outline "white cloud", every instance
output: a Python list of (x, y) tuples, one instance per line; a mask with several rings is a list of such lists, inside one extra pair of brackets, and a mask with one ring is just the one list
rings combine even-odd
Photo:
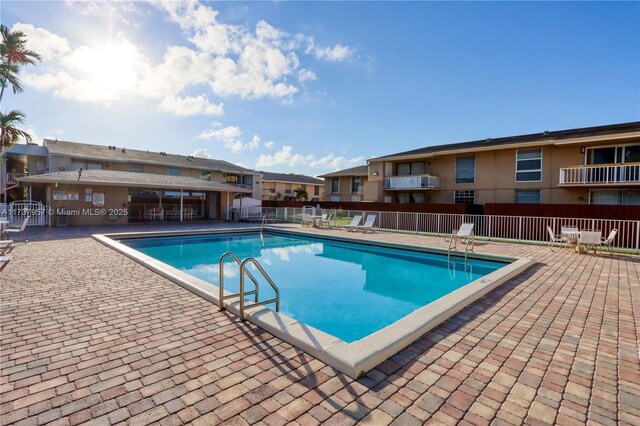
[(239, 128), (234, 126), (227, 127), (215, 130), (211, 129), (202, 132), (196, 137), (200, 139), (211, 139), (223, 142), (224, 146), (233, 153), (239, 153), (245, 151), (252, 151), (258, 148), (260, 143), (261, 139), (257, 134), (253, 136), (250, 142), (243, 143), (241, 137), (242, 134)]
[[(292, 35), (260, 19), (253, 29), (246, 26), (219, 22), (220, 13), (203, 2), (149, 2), (165, 13), (169, 20), (182, 28), (187, 45), (167, 45), (160, 61), (154, 60), (145, 53), (145, 49), (121, 33), (116, 34), (113, 41), (103, 45), (74, 45), (67, 39), (45, 29), (19, 23), (13, 27), (26, 33), (29, 47), (43, 55), (48, 60), (24, 75), (24, 83), (39, 90), (52, 92), (56, 96), (81, 102), (109, 105), (124, 98), (136, 96), (153, 101), (160, 109), (180, 116), (201, 115), (220, 115), (224, 113), (223, 104), (218, 98), (234, 97), (253, 99), (269, 97), (289, 101), (301, 89), (297, 86), (318, 79), (314, 71), (301, 66), (301, 57), (306, 55), (329, 61), (340, 61), (349, 57), (354, 50), (340, 42), (332, 47), (317, 46), (312, 37), (301, 34)], [(127, 1), (111, 2), (82, 1), (66, 3), (77, 12), (84, 15), (109, 15), (126, 22), (128, 16), (141, 13), (142, 4)], [(235, 143), (231, 149), (251, 149), (251, 143), (240, 145)]]
[(317, 80), (317, 78), (316, 74), (312, 71), (306, 69), (302, 69), (298, 71), (298, 80), (302, 83), (303, 83), (307, 81), (313, 81)]
[(362, 164), (365, 158), (361, 156), (353, 158), (348, 158), (331, 154), (318, 158), (313, 154), (309, 154), (305, 155), (294, 153), (291, 146), (285, 145), (273, 155), (265, 154), (260, 154), (255, 167), (259, 169), (281, 165), (292, 167), (306, 165), (312, 169), (329, 170), (333, 171)]
[(214, 157), (212, 155), (208, 153), (207, 149), (203, 148), (199, 148), (201, 149), (196, 149), (191, 155), (198, 158), (201, 158), (210, 159)]
[(274, 142), (272, 141), (268, 141), (264, 143), (264, 146), (269, 149), (273, 148), (274, 146)]

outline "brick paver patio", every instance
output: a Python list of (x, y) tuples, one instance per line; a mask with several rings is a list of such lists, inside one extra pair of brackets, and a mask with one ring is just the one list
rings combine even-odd
[[(532, 269), (456, 315), (357, 382), (255, 326), (240, 320), (89, 238), (29, 242), (16, 248), (11, 263), (0, 273), (1, 309), (1, 424), (76, 424), (90, 421), (99, 424), (183, 424), (319, 424), (421, 424), (428, 422), (447, 424), (583, 424), (589, 421), (605, 424), (640, 424), (640, 257), (624, 255), (581, 255), (557, 248), (482, 242), (475, 247), (477, 252), (534, 257), (537, 263)], [(365, 238), (442, 247), (442, 239), (379, 232)]]

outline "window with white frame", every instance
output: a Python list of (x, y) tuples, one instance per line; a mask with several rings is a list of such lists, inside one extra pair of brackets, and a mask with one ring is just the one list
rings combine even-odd
[(589, 204), (612, 205), (640, 205), (640, 190), (636, 189), (624, 189), (620, 190), (591, 190), (589, 196)]
[(514, 203), (521, 203), (540, 204), (541, 200), (541, 190), (515, 190), (515, 198)]
[(475, 204), (475, 190), (454, 190), (454, 204)]
[(464, 183), (474, 183), (475, 179), (475, 156), (468, 156), (466, 157), (460, 157), (456, 158), (455, 179), (455, 184)]
[(355, 194), (356, 192), (357, 194), (360, 186), (361, 180), (361, 178), (360, 177), (353, 177), (352, 180), (352, 190), (351, 192)]
[(529, 148), (525, 149), (521, 149), (517, 150), (516, 163), (516, 182), (538, 182), (542, 180), (542, 148)]
[(129, 164), (128, 168), (129, 172), (144, 173), (144, 167), (143, 165), (135, 164)]
[(181, 174), (181, 170), (178, 168), (168, 168), (167, 170), (167, 174), (173, 176), (180, 176)]

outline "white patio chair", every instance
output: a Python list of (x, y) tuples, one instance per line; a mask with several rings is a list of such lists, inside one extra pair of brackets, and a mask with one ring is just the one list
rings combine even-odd
[(355, 215), (352, 220), (352, 222), (348, 225), (346, 225), (346, 227), (349, 232), (354, 231), (356, 230), (362, 220), (362, 215)]
[(454, 230), (450, 238), (449, 243), (449, 251), (452, 247), (451, 246), (453, 242), (453, 247), (455, 250), (458, 241), (465, 244), (467, 246), (471, 243), (472, 252), (474, 247), (474, 223), (462, 223), (461, 227), (457, 230), (458, 231)]
[(601, 244), (602, 247), (608, 249), (609, 253), (613, 251), (613, 241), (614, 241), (617, 234), (618, 230), (614, 228), (606, 239), (603, 238)]
[(3, 255), (12, 248), (13, 240), (0, 240), (0, 255)]
[(591, 249), (594, 251), (594, 254), (597, 254), (597, 248), (601, 245), (602, 241), (602, 234), (600, 230), (581, 230), (578, 242), (578, 246), (581, 246), (585, 248), (585, 252)]
[(309, 213), (302, 213), (302, 225), (305, 226), (309, 226), (309, 227), (314, 225), (314, 221), (313, 216)]
[(30, 218), (29, 216), (25, 216), (25, 218), (23, 221), (22, 225), (19, 227), (11, 227), (11, 226), (4, 229), (3, 231), (6, 235), (14, 233), (17, 234), (22, 234), (22, 238), (24, 243), (28, 242), (26, 234), (26, 230), (27, 224)]
[(376, 215), (370, 214), (366, 217), (364, 224), (360, 226), (356, 226), (355, 229), (359, 231), (366, 232), (371, 231), (373, 234), (374, 230), (373, 226), (376, 219)]
[(8, 255), (3, 255), (5, 256), (0, 256), (0, 270), (1, 272), (4, 268), (12, 258), (12, 256)]
[(550, 237), (549, 248), (554, 247), (555, 247), (555, 243), (559, 243), (566, 244), (568, 243), (567, 237), (563, 235), (557, 236), (554, 234), (553, 229), (549, 226), (547, 226), (547, 230), (549, 234)]
[(319, 226), (323, 226), (326, 225), (327, 227), (331, 227), (330, 221), (332, 217), (333, 213), (334, 212), (330, 212), (328, 213), (322, 213), (321, 217), (319, 221)]

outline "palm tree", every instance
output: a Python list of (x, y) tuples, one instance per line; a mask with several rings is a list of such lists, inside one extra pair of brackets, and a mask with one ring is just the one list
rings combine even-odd
[(27, 142), (31, 142), (31, 136), (26, 132), (14, 126), (18, 123), (23, 123), (25, 116), (21, 111), (13, 110), (6, 114), (0, 113), (0, 151), (4, 148), (8, 147), (12, 144), (17, 142), (21, 138), (25, 138)]
[[(0, 60), (0, 103), (6, 87), (11, 86), (13, 93), (19, 93), (23, 91), (18, 75), (21, 66), (31, 65), (35, 65), (36, 61), (40, 61), (41, 57), (36, 52), (26, 49), (26, 36), (21, 31), (11, 31), (4, 25), (0, 25)], [(23, 130), (18, 129), (15, 125), (24, 122), (25, 115), (22, 111), (14, 110), (5, 114), (0, 112), (0, 153), (5, 148), (16, 142), (21, 138), (25, 138), (27, 142), (31, 142), (31, 136)]]
[(295, 200), (298, 201), (302, 200), (303, 201), (307, 201), (308, 199), (308, 195), (307, 191), (301, 188), (298, 188), (293, 191), (294, 197)]
[(27, 65), (35, 65), (36, 61), (41, 61), (40, 55), (33, 51), (26, 49), (25, 45), (26, 41), (25, 34), (19, 31), (11, 31), (4, 25), (0, 25), (0, 35), (2, 39), (0, 45), (0, 55), (1, 59), (0, 70), (0, 100), (1, 102), (6, 87), (10, 84), (14, 93), (19, 93), (23, 91), (20, 81), (18, 77), (19, 67)]

